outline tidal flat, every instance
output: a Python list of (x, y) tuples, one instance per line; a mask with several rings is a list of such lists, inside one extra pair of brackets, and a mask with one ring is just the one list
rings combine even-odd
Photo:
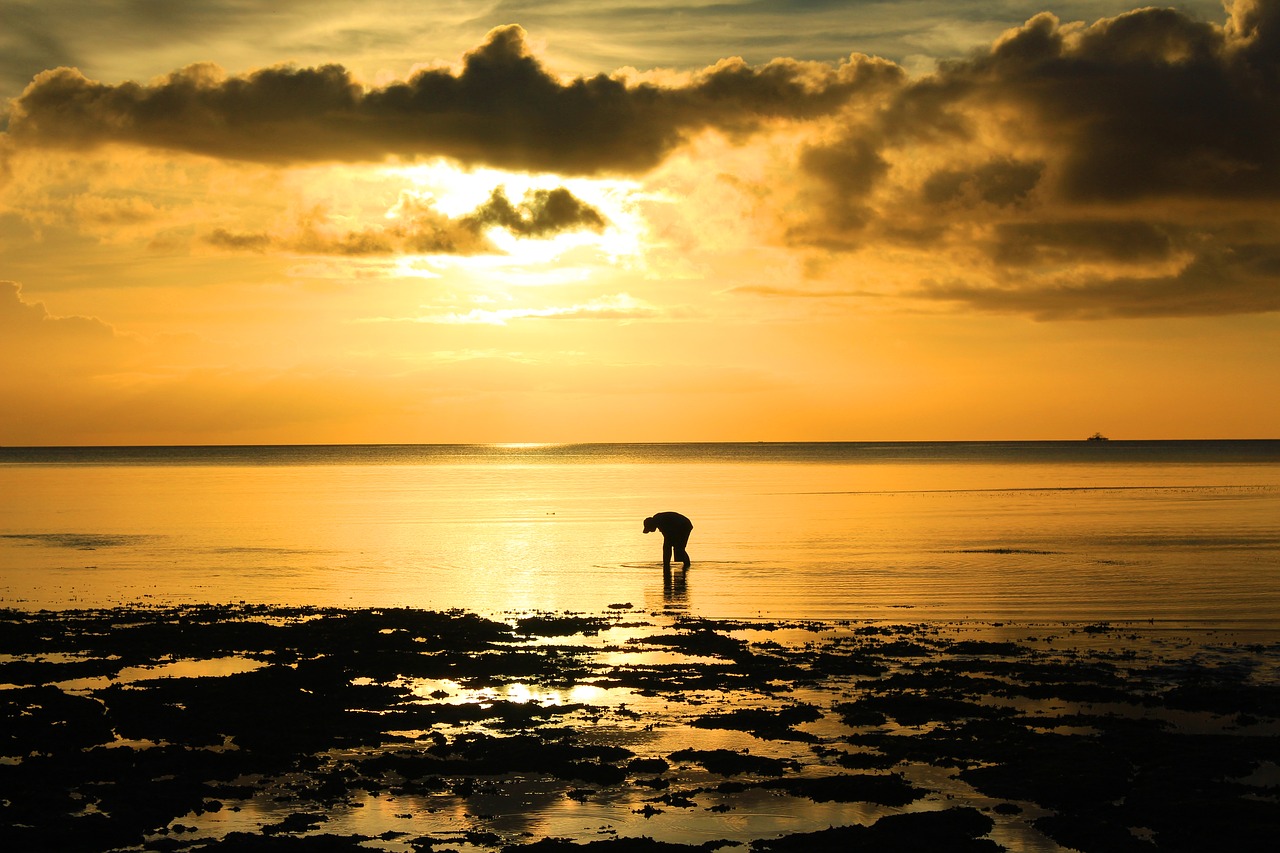
[(1269, 850), (1280, 833), (1280, 644), (1275, 633), (1155, 623), (1059, 623), (717, 620), (639, 609), (621, 602), (600, 613), (479, 613), (401, 609), (330, 609), (248, 605), (139, 606), (77, 611), (0, 610), (0, 848), (15, 851), (384, 850), (393, 851), (630, 850), (1107, 851)]

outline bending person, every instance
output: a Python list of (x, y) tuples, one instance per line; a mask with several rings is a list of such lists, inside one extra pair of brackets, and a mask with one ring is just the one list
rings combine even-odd
[(672, 555), (681, 562), (686, 570), (691, 564), (686, 548), (693, 526), (691, 520), (679, 513), (667, 511), (658, 513), (644, 520), (643, 532), (647, 534), (656, 530), (661, 531), (663, 535), (663, 569), (670, 569)]

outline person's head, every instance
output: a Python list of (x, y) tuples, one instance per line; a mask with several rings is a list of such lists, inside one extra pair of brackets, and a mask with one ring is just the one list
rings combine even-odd
[(647, 534), (657, 529), (656, 525), (652, 517), (646, 517), (643, 522), (643, 533)]

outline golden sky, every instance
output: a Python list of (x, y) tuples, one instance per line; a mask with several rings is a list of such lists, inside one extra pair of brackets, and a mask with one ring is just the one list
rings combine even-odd
[(716, 2), (338, 2), (0, 0), (0, 445), (393, 442), (981, 439), (1251, 437), (1280, 437), (1280, 0), (1187, 3), (1138, 10), (1123, 2)]

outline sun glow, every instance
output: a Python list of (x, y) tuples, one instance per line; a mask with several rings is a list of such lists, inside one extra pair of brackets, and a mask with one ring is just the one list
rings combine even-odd
[(439, 210), (446, 215), (455, 216), (463, 215), (477, 207), (487, 199), (494, 187), (505, 183), (514, 191), (518, 189), (513, 180), (525, 176), (482, 168), (467, 170), (461, 169), (444, 160), (436, 160), (426, 163), (386, 168), (383, 173), (405, 181), (417, 192), (433, 197)]
[[(549, 265), (570, 256), (611, 264), (624, 263), (643, 255), (647, 226), (639, 207), (644, 198), (642, 184), (634, 180), (590, 178), (568, 178), (553, 174), (526, 174), (483, 168), (463, 170), (442, 159), (428, 163), (387, 168), (383, 174), (408, 182), (407, 192), (451, 219), (468, 216), (484, 206), (498, 190), (514, 202), (540, 191), (564, 190), (599, 213), (605, 222), (603, 228), (575, 228), (539, 236), (521, 235), (499, 226), (485, 229), (482, 236), (498, 251), (494, 253), (419, 255), (416, 263), (429, 256), (431, 265), (487, 269)], [(386, 212), (389, 219), (397, 218), (399, 204)]]
[(441, 273), (431, 268), (431, 258), (426, 256), (403, 256), (396, 259), (394, 267), (393, 277), (401, 278), (440, 279)]

